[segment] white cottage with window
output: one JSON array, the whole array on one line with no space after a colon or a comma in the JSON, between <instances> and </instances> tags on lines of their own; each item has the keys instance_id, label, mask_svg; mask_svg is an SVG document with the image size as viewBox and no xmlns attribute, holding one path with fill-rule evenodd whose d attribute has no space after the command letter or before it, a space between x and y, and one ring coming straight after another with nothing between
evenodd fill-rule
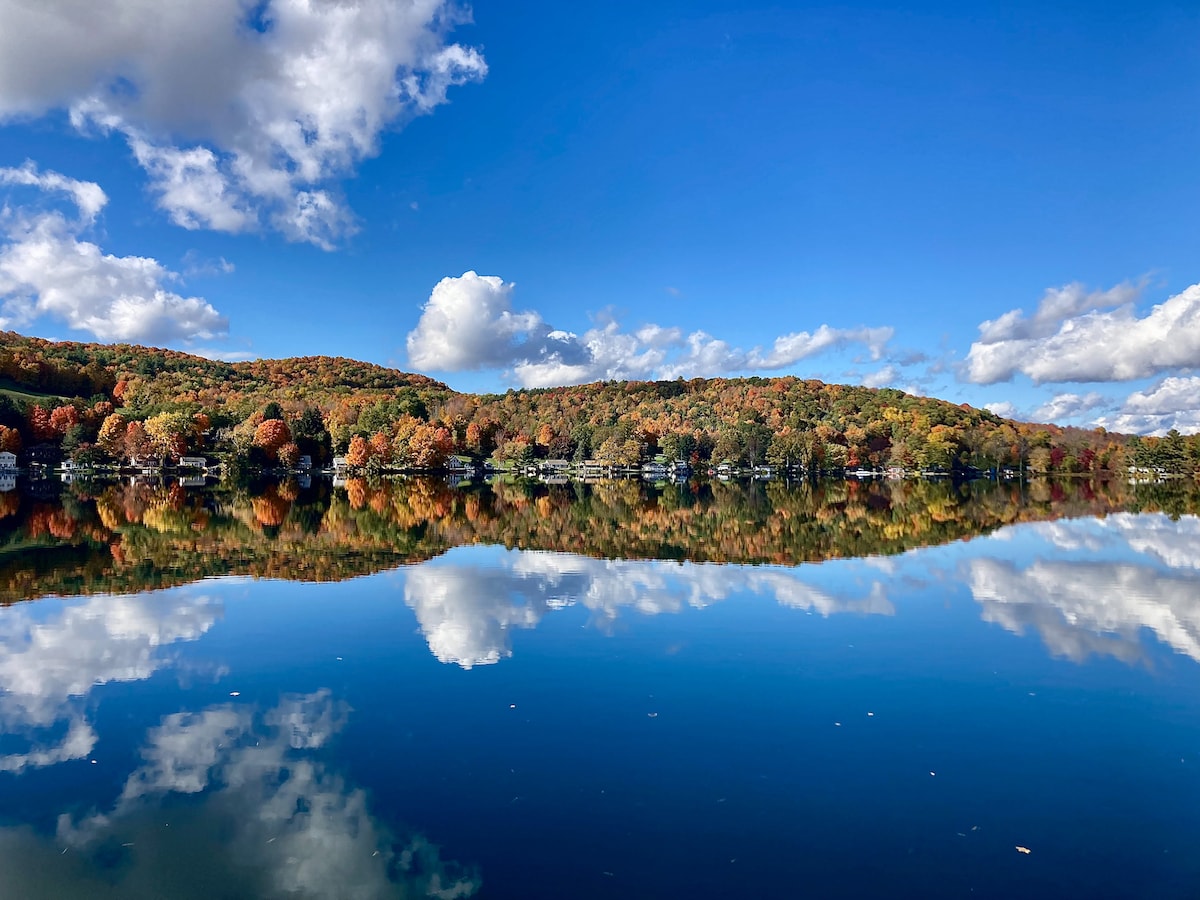
<instances>
[{"instance_id":1,"label":"white cottage with window","mask_svg":"<svg viewBox=\"0 0 1200 900\"><path fill-rule=\"evenodd\" d=\"M15 470L17 466L17 459L14 453L8 451L0 452L0 471L5 470Z\"/></svg>"}]
</instances>

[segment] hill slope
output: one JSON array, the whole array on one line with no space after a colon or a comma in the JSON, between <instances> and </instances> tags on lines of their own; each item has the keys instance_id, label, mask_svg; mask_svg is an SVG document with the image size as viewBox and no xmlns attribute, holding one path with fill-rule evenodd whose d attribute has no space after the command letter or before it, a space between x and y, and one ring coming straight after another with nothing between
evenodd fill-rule
<instances>
[{"instance_id":1,"label":"hill slope","mask_svg":"<svg viewBox=\"0 0 1200 900\"><path fill-rule=\"evenodd\" d=\"M462 394L431 378L343 358L317 357L225 363L176 351L132 346L49 341L0 332L0 382L21 393L74 397L69 409L50 410L34 397L0 396L0 423L19 436L0 436L0 444L62 441L64 452L98 441L104 419L117 411L122 426L155 418L162 434L167 413L175 423L203 413L204 427L159 439L161 453L176 453L181 446L217 452L257 440L272 462L281 444L294 435L302 452L321 458L350 451L358 462L400 467L435 465L452 452L519 462L539 458L593 458L630 466L659 454L703 465L719 463L799 465L812 469L898 466L909 470L1026 467L1036 472L1124 472L1129 463L1192 473L1200 462L1200 438L1137 439L1108 433L1006 420L987 411L892 390L828 384L793 377L616 382L481 395ZM279 418L285 426L266 439L255 431L265 418ZM119 458L123 445L110 434L105 451ZM211 425L226 446L213 444Z\"/></svg>"}]
</instances>

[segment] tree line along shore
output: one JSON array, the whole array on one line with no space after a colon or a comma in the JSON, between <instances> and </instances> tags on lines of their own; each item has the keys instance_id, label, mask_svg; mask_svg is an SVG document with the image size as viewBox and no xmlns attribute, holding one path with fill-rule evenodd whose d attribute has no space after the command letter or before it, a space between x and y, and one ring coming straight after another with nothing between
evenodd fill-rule
<instances>
[{"instance_id":1,"label":"tree line along shore","mask_svg":"<svg viewBox=\"0 0 1200 900\"><path fill-rule=\"evenodd\" d=\"M185 457L220 464L228 475L268 468L329 467L339 457L354 471L435 471L462 464L510 469L544 468L548 462L637 472L645 464L682 462L694 469L752 470L764 467L810 473L854 471L1063 474L1129 477L1195 476L1200 469L1200 435L1144 437L1006 419L985 410L893 390L829 384L794 377L611 382L490 394L464 394L428 377L341 358L317 357L225 363L176 351L132 346L48 341L0 332L0 454L11 453L13 465L130 466L177 464Z\"/></svg>"}]
</instances>

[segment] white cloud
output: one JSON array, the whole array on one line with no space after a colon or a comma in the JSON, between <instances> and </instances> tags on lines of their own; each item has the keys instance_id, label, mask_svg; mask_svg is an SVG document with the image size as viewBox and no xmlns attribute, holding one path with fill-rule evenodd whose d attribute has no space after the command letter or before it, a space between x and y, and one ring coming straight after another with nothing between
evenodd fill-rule
<instances>
[{"instance_id":1,"label":"white cloud","mask_svg":"<svg viewBox=\"0 0 1200 900\"><path fill-rule=\"evenodd\" d=\"M1013 419L1020 418L1021 414L1018 408L1012 403L1008 401L999 401L985 404L984 408L998 416L1005 418Z\"/></svg>"},{"instance_id":2,"label":"white cloud","mask_svg":"<svg viewBox=\"0 0 1200 900\"><path fill-rule=\"evenodd\" d=\"M1037 382L1099 382L1126 381L1149 377L1176 369L1200 366L1200 283L1167 299L1140 318L1133 304L1138 289L1125 284L1104 293L1086 294L1075 285L1050 294L1032 319L1023 318L1019 309L980 326L980 339L973 344L965 362L965 378L978 384L1009 380L1020 372Z\"/></svg>"},{"instance_id":3,"label":"white cloud","mask_svg":"<svg viewBox=\"0 0 1200 900\"><path fill-rule=\"evenodd\" d=\"M494 276L480 276L471 270L458 277L446 277L435 286L415 330L407 336L407 350L411 365L442 371L453 371L510 365L519 358L525 344L549 337L552 332L535 312L512 312L511 297L514 285Z\"/></svg>"},{"instance_id":4,"label":"white cloud","mask_svg":"<svg viewBox=\"0 0 1200 900\"><path fill-rule=\"evenodd\" d=\"M1110 309L1135 302L1141 291L1140 287L1126 283L1105 291L1088 292L1081 283L1073 283L1062 287L1047 289L1033 316L1026 318L1022 309L1012 310L996 319L986 321L979 326L981 343L994 343L1005 341L1047 338L1054 334L1065 320L1087 312L1103 309Z\"/></svg>"},{"instance_id":5,"label":"white cloud","mask_svg":"<svg viewBox=\"0 0 1200 900\"><path fill-rule=\"evenodd\" d=\"M139 164L147 171L159 194L159 204L175 224L191 230L203 228L236 233L255 227L256 219L246 200L229 184L219 168L217 155L204 146L187 149L153 146L138 136L130 136L129 143Z\"/></svg>"},{"instance_id":6,"label":"white cloud","mask_svg":"<svg viewBox=\"0 0 1200 900\"><path fill-rule=\"evenodd\" d=\"M107 196L98 184L76 180L55 172L40 172L32 161L27 161L19 168L0 168L0 184L33 187L47 193L56 192L69 194L78 209L83 220L91 223L108 203Z\"/></svg>"},{"instance_id":7,"label":"white cloud","mask_svg":"<svg viewBox=\"0 0 1200 900\"><path fill-rule=\"evenodd\" d=\"M553 328L535 311L514 312L511 301L514 286L495 276L480 276L472 271L458 277L446 277L434 288L415 329L407 337L408 362L415 367L435 371L460 371L502 367L523 387L544 387L611 379L672 379L781 369L816 354L854 344L864 344L875 360L882 356L893 333L891 327L836 329L823 324L813 332L798 332L777 338L770 350L737 348L700 330L686 335L679 328L648 324L628 333L614 320L604 321L581 335Z\"/></svg>"},{"instance_id":8,"label":"white cloud","mask_svg":"<svg viewBox=\"0 0 1200 900\"><path fill-rule=\"evenodd\" d=\"M877 360L881 358L887 343L895 333L891 327L873 328L837 329L822 324L814 333L799 332L782 336L776 339L771 350L764 354L756 349L751 354L751 368L775 369L788 365L825 350L844 346L850 343L861 343L868 347L872 359Z\"/></svg>"},{"instance_id":9,"label":"white cloud","mask_svg":"<svg viewBox=\"0 0 1200 900\"><path fill-rule=\"evenodd\" d=\"M449 87L484 78L488 67L479 51L446 41L447 32L466 17L452 0L205 0L102 0L82 5L74 0L0 0L0 118L37 116L56 109L68 109L77 128L120 132L149 176L160 205L177 224L235 232L257 227L263 217L290 238L328 247L351 228L352 218L328 187L332 180L349 174L360 161L377 153L382 132L445 103Z\"/></svg>"},{"instance_id":10,"label":"white cloud","mask_svg":"<svg viewBox=\"0 0 1200 900\"><path fill-rule=\"evenodd\" d=\"M228 321L202 298L181 296L165 286L179 277L152 258L106 254L98 245L81 237L108 199L97 184L77 181L53 172L39 173L31 163L17 169L0 169L0 184L35 187L46 193L66 193L78 208L80 218L70 218L51 206L4 208L0 215L0 328L22 328L39 316L49 316L103 340L161 343L220 337L227 333Z\"/></svg>"},{"instance_id":11,"label":"white cloud","mask_svg":"<svg viewBox=\"0 0 1200 900\"><path fill-rule=\"evenodd\" d=\"M879 388L886 387L896 382L900 375L898 368L893 365L888 365L875 372L869 373L861 378L862 385L869 388Z\"/></svg>"},{"instance_id":12,"label":"white cloud","mask_svg":"<svg viewBox=\"0 0 1200 900\"><path fill-rule=\"evenodd\" d=\"M1058 423L1066 419L1076 418L1107 404L1109 401L1099 393L1091 392L1085 395L1070 393L1057 394L1033 412L1032 419L1037 422Z\"/></svg>"},{"instance_id":13,"label":"white cloud","mask_svg":"<svg viewBox=\"0 0 1200 900\"><path fill-rule=\"evenodd\" d=\"M1095 424L1114 431L1147 435L1162 435L1173 429L1186 433L1200 433L1200 377L1171 376L1144 390L1131 393L1116 414L1098 418Z\"/></svg>"}]
</instances>

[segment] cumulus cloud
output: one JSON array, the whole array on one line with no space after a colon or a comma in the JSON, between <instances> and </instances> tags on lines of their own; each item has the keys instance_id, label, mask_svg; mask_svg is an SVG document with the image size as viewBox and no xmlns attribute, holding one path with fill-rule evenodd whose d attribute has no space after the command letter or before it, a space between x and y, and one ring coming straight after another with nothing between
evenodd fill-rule
<instances>
[{"instance_id":1,"label":"cumulus cloud","mask_svg":"<svg viewBox=\"0 0 1200 900\"><path fill-rule=\"evenodd\" d=\"M121 133L148 176L161 208L180 226L238 232L269 223L290 238L329 247L352 227L352 217L328 185L377 152L383 131L445 103L450 87L484 78L488 65L477 50L447 41L448 32L467 17L455 0L210 0L199 4L181 0L102 0L82 5L72 0L0 0L0 120L66 109L79 130Z\"/></svg>"},{"instance_id":2,"label":"cumulus cloud","mask_svg":"<svg viewBox=\"0 0 1200 900\"><path fill-rule=\"evenodd\" d=\"M1073 393L1064 393L1058 394L1035 410L1032 417L1037 422L1057 423L1063 420L1081 416L1107 404L1109 401L1099 393L1091 392L1085 395Z\"/></svg>"},{"instance_id":3,"label":"cumulus cloud","mask_svg":"<svg viewBox=\"0 0 1200 900\"><path fill-rule=\"evenodd\" d=\"M525 387L544 387L611 379L672 379L782 369L816 354L858 343L866 347L872 359L881 359L894 332L891 327L838 329L823 324L812 332L796 332L778 337L770 348L741 349L699 330L686 335L680 328L649 324L629 333L613 320L602 321L581 335L551 327L536 311L514 311L512 304L514 285L494 276L481 276L470 270L462 276L444 278L433 290L415 329L406 337L410 365L432 371L461 371L494 368L506 369L515 382Z\"/></svg>"},{"instance_id":4,"label":"cumulus cloud","mask_svg":"<svg viewBox=\"0 0 1200 900\"><path fill-rule=\"evenodd\" d=\"M985 404L984 408L998 416L1005 418L1013 419L1020 418L1021 414L1019 409L1015 405L1009 401L998 401Z\"/></svg>"},{"instance_id":5,"label":"cumulus cloud","mask_svg":"<svg viewBox=\"0 0 1200 900\"><path fill-rule=\"evenodd\" d=\"M66 195L75 205L78 216L69 216L49 203L22 207L4 207L0 214L0 328L23 328L38 316L48 316L105 341L126 341L157 344L221 337L227 333L228 321L204 299L179 295L166 286L179 277L152 258L106 254L97 244L82 237L108 200L102 189L94 183L77 181L54 172L41 172L30 162L20 168L0 169L0 184L36 188L47 201L57 194Z\"/></svg>"},{"instance_id":6,"label":"cumulus cloud","mask_svg":"<svg viewBox=\"0 0 1200 900\"><path fill-rule=\"evenodd\" d=\"M447 371L454 371L510 365L525 350L525 346L549 337L553 333L535 312L513 312L510 297L515 286L495 276L480 276L470 270L458 278L446 277L435 286L415 330L407 336L407 348L410 361L415 366Z\"/></svg>"},{"instance_id":7,"label":"cumulus cloud","mask_svg":"<svg viewBox=\"0 0 1200 900\"><path fill-rule=\"evenodd\" d=\"M1200 433L1200 377L1170 376L1147 389L1130 393L1116 414L1097 418L1096 424L1115 431L1140 434L1163 435L1173 428L1183 433Z\"/></svg>"},{"instance_id":8,"label":"cumulus cloud","mask_svg":"<svg viewBox=\"0 0 1200 900\"><path fill-rule=\"evenodd\" d=\"M967 380L985 384L1009 380L1021 372L1037 382L1114 382L1150 377L1175 369L1200 366L1200 284L1194 285L1153 307L1146 316L1139 316L1134 304L1139 288L1125 284L1104 292L1088 294L1075 284L1049 293L1033 317L1025 318L1019 309L981 325L979 340L972 344L963 368Z\"/></svg>"},{"instance_id":9,"label":"cumulus cloud","mask_svg":"<svg viewBox=\"0 0 1200 900\"><path fill-rule=\"evenodd\" d=\"M534 629L550 611L576 605L585 606L601 624L614 621L625 611L646 615L677 613L686 608L700 608L742 592L773 596L782 605L829 615L841 613L892 615L895 611L880 583L874 583L866 597L837 596L800 579L793 570L758 567L705 565L633 560L601 560L553 552L510 551L497 566L455 561L471 552L454 550L447 559L414 567L405 574L405 602L412 608L433 655L440 661L466 668L494 664L511 656L510 634L515 629Z\"/></svg>"}]
</instances>

